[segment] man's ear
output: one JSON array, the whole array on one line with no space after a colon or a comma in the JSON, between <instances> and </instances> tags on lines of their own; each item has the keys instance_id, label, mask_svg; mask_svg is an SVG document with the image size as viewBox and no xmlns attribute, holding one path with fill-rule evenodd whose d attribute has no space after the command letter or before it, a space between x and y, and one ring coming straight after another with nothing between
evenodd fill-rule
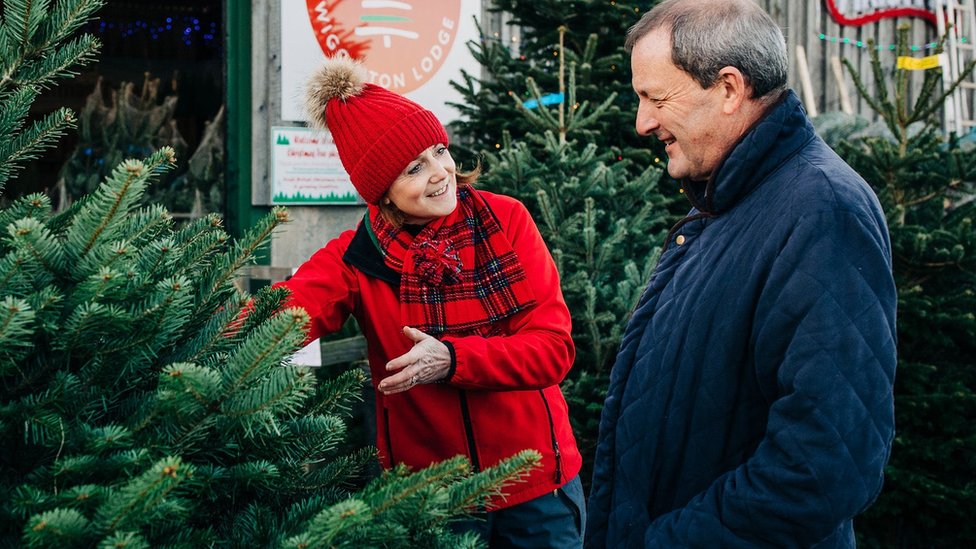
<instances>
[{"instance_id":1,"label":"man's ear","mask_svg":"<svg viewBox=\"0 0 976 549\"><path fill-rule=\"evenodd\" d=\"M751 89L742 72L737 68L730 66L726 66L720 70L718 78L715 85L721 94L723 105L723 111L727 114L733 114L737 112L745 101L748 99Z\"/></svg>"}]
</instances>

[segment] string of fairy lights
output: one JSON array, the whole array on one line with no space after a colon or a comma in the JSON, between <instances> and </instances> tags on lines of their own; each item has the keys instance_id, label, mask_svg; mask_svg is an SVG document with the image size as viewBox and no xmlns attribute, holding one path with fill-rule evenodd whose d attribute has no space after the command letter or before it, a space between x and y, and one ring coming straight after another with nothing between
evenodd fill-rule
<instances>
[{"instance_id":1,"label":"string of fairy lights","mask_svg":"<svg viewBox=\"0 0 976 549\"><path fill-rule=\"evenodd\" d=\"M873 47L880 51L893 51L898 47L894 44L881 45L877 44L871 45L868 41L845 37L831 36L824 33L818 33L817 36L821 41L829 42L837 44L848 45L860 48L868 48ZM938 41L932 41L922 44L917 44L908 46L908 50L914 52L929 50L938 47ZM970 43L967 37L959 37L959 41L964 44Z\"/></svg>"},{"instance_id":2,"label":"string of fairy lights","mask_svg":"<svg viewBox=\"0 0 976 549\"><path fill-rule=\"evenodd\" d=\"M118 20L109 20L103 19L90 24L88 31L106 36L114 36L123 40L148 38L153 41L165 40L169 41L173 40L174 36L186 46L201 45L208 47L219 47L223 39L220 32L220 23L215 20L208 21L196 15L186 15L174 16L170 15L152 19Z\"/></svg>"}]
</instances>

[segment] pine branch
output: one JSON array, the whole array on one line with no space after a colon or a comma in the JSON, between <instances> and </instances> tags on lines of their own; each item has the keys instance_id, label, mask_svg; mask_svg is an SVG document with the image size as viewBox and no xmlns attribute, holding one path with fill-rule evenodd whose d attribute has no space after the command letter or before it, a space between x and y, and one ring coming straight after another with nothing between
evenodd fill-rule
<instances>
[{"instance_id":1,"label":"pine branch","mask_svg":"<svg viewBox=\"0 0 976 549\"><path fill-rule=\"evenodd\" d=\"M26 301L7 296L0 301L0 377L5 376L12 370L16 369L20 360L25 357L32 347L33 325L35 313Z\"/></svg>"},{"instance_id":2,"label":"pine branch","mask_svg":"<svg viewBox=\"0 0 976 549\"><path fill-rule=\"evenodd\" d=\"M24 528L22 541L25 547L67 547L81 544L90 538L91 523L80 511L72 509L55 509L34 516L27 523Z\"/></svg>"},{"instance_id":3,"label":"pine branch","mask_svg":"<svg viewBox=\"0 0 976 549\"><path fill-rule=\"evenodd\" d=\"M103 266L96 272L75 286L69 294L66 308L70 310L80 306L92 303L110 304L115 305L118 300L112 299L114 295L123 293L125 287L128 283L127 276L125 272L110 266Z\"/></svg>"},{"instance_id":4,"label":"pine branch","mask_svg":"<svg viewBox=\"0 0 976 549\"><path fill-rule=\"evenodd\" d=\"M73 250L74 259L82 267L81 261L87 259L91 266L83 269L77 275L84 276L103 259L97 253L89 259L89 254L94 251L104 252L108 243L120 235L120 229L125 226L126 216L137 207L150 178L157 172L170 168L175 161L172 149L165 146L144 161L128 160L116 168L111 175L86 202L82 210L76 214L67 233L68 250Z\"/></svg>"},{"instance_id":5,"label":"pine branch","mask_svg":"<svg viewBox=\"0 0 976 549\"><path fill-rule=\"evenodd\" d=\"M151 366L160 351L170 346L175 340L175 335L187 320L183 313L192 300L189 279L177 276L157 282L152 292L145 301L131 305L127 313L127 325L138 326L140 331L135 334L127 333L121 337L117 336L111 340L104 354L122 358L121 362L111 366L115 376L114 384L122 381L122 377Z\"/></svg>"},{"instance_id":6,"label":"pine branch","mask_svg":"<svg viewBox=\"0 0 976 549\"><path fill-rule=\"evenodd\" d=\"M325 511L320 512L310 523L305 533L299 538L292 538L286 541L285 547L343 547L342 538L346 536L352 537L355 531L367 526L372 518L369 507L364 501L357 499L348 499L332 506Z\"/></svg>"},{"instance_id":7,"label":"pine branch","mask_svg":"<svg viewBox=\"0 0 976 549\"><path fill-rule=\"evenodd\" d=\"M39 46L43 48L53 47L68 39L74 33L92 19L95 13L105 5L105 0L81 0L74 2L61 1L56 3L53 9L49 10L48 17L43 23L41 35L45 37L45 42Z\"/></svg>"},{"instance_id":8,"label":"pine branch","mask_svg":"<svg viewBox=\"0 0 976 549\"><path fill-rule=\"evenodd\" d=\"M933 111L927 114L925 107L931 104L932 96L942 77L942 70L938 69L926 73L917 97L912 107L907 123L911 124L922 119L928 125L934 124L931 115L935 113Z\"/></svg>"},{"instance_id":9,"label":"pine branch","mask_svg":"<svg viewBox=\"0 0 976 549\"><path fill-rule=\"evenodd\" d=\"M17 426L17 435L30 444L37 444L48 448L63 437L63 422L57 405L64 400L66 395L81 395L82 391L80 382L76 375L57 372L39 389L34 387L35 392L22 396L17 393L23 392L21 387L4 388L8 400L0 406L0 417L6 423ZM26 385L35 382L42 373L33 370L23 372Z\"/></svg>"},{"instance_id":10,"label":"pine branch","mask_svg":"<svg viewBox=\"0 0 976 549\"><path fill-rule=\"evenodd\" d=\"M260 289L251 301L247 305L248 311L243 322L238 328L234 336L241 338L247 337L253 330L261 325L269 318L282 311L285 307L290 293L289 289L282 287L267 286Z\"/></svg>"},{"instance_id":11,"label":"pine branch","mask_svg":"<svg viewBox=\"0 0 976 549\"><path fill-rule=\"evenodd\" d=\"M166 366L160 374L156 405L161 413L153 415L180 415L191 418L212 408L214 403L220 398L221 390L220 374L212 368L204 367L189 363L176 363Z\"/></svg>"},{"instance_id":12,"label":"pine branch","mask_svg":"<svg viewBox=\"0 0 976 549\"><path fill-rule=\"evenodd\" d=\"M524 450L495 465L452 485L449 491L449 498L446 506L450 514L456 514L460 512L471 511L484 500L486 495L503 496L505 487L509 485L523 481L531 470L538 467L542 455L533 450Z\"/></svg>"},{"instance_id":13,"label":"pine branch","mask_svg":"<svg viewBox=\"0 0 976 549\"><path fill-rule=\"evenodd\" d=\"M323 413L327 412L348 414L351 410L351 404L361 402L362 398L361 389L368 379L363 371L357 368L344 371L335 377L321 382L315 401L309 408L308 413Z\"/></svg>"},{"instance_id":14,"label":"pine branch","mask_svg":"<svg viewBox=\"0 0 976 549\"><path fill-rule=\"evenodd\" d=\"M528 109L521 98L517 93L513 92L510 94L523 114L531 123L554 130L559 130L559 122L555 117L543 103L541 90L533 77L526 78L526 86L530 94L536 103L535 109Z\"/></svg>"},{"instance_id":15,"label":"pine branch","mask_svg":"<svg viewBox=\"0 0 976 549\"><path fill-rule=\"evenodd\" d=\"M556 235L559 231L559 225L556 220L556 216L554 210L552 202L550 200L549 195L544 191L540 190L536 192L536 196L543 221L547 230L548 235Z\"/></svg>"},{"instance_id":16,"label":"pine branch","mask_svg":"<svg viewBox=\"0 0 976 549\"><path fill-rule=\"evenodd\" d=\"M64 321L62 337L54 342L54 350L69 353L76 351L97 351L101 349L105 338L124 328L127 319L125 311L116 305L108 305L92 302L86 302L74 309ZM104 286L97 289L103 290Z\"/></svg>"},{"instance_id":17,"label":"pine branch","mask_svg":"<svg viewBox=\"0 0 976 549\"><path fill-rule=\"evenodd\" d=\"M35 313L35 321L36 335L56 336L59 332L58 320L60 320L61 308L61 304L64 300L64 296L54 285L46 286L37 291L26 296L28 302Z\"/></svg>"},{"instance_id":18,"label":"pine branch","mask_svg":"<svg viewBox=\"0 0 976 549\"><path fill-rule=\"evenodd\" d=\"M371 483L354 497L338 503L316 515L310 522L304 534L288 539L286 547L300 542L318 546L343 547L375 545L378 540L389 539L399 540L398 547L430 546L437 541L449 539L452 544L474 542L468 538L458 538L447 531L448 518L453 514L470 510L483 501L486 494L500 494L505 483L516 481L537 463L541 456L536 451L525 451L484 471L471 475L469 463L462 456L444 461L411 475L403 468L394 469Z\"/></svg>"},{"instance_id":19,"label":"pine branch","mask_svg":"<svg viewBox=\"0 0 976 549\"><path fill-rule=\"evenodd\" d=\"M0 143L0 158L5 168L0 179L0 190L2 190L10 176L19 168L19 164L38 157L40 152L53 148L57 140L63 136L67 129L74 127L73 113L68 109L62 108L33 123L31 127L17 135L14 139Z\"/></svg>"},{"instance_id":20,"label":"pine branch","mask_svg":"<svg viewBox=\"0 0 976 549\"><path fill-rule=\"evenodd\" d=\"M878 114L883 116L886 111L881 102L875 99L870 93L863 82L859 73L847 58L843 58L842 62L850 73L855 87L859 95L868 105L873 110ZM875 66L876 61L878 57L873 48L869 48L872 67L875 71L875 79L877 80L880 69L880 62ZM893 134L897 134L897 130L892 128L889 122L885 120ZM886 94L886 91L879 91L878 94ZM869 45L874 43L869 40Z\"/></svg>"},{"instance_id":21,"label":"pine branch","mask_svg":"<svg viewBox=\"0 0 976 549\"><path fill-rule=\"evenodd\" d=\"M201 292L198 296L199 304L194 314L205 311L211 313L215 311L219 305L225 301L234 290L232 282L241 268L253 259L258 250L267 242L275 228L282 224L290 221L287 210L281 207L275 207L251 229L247 231L242 239L234 244L233 248L218 265L206 270L201 278L204 283L198 287Z\"/></svg>"},{"instance_id":22,"label":"pine branch","mask_svg":"<svg viewBox=\"0 0 976 549\"><path fill-rule=\"evenodd\" d=\"M222 227L222 220L215 214L211 214L194 221L184 227L176 236L177 248L179 252L178 261L185 265L192 265L198 269L201 264L207 265L213 260L213 256L229 241L229 237Z\"/></svg>"},{"instance_id":23,"label":"pine branch","mask_svg":"<svg viewBox=\"0 0 976 549\"><path fill-rule=\"evenodd\" d=\"M25 260L35 264L35 285L42 286L49 284L54 277L58 277L63 274L66 264L66 254L61 241L49 232L46 226L36 219L31 217L25 217L9 225L8 231L10 236L8 241L11 249L22 253Z\"/></svg>"},{"instance_id":24,"label":"pine branch","mask_svg":"<svg viewBox=\"0 0 976 549\"><path fill-rule=\"evenodd\" d=\"M13 42L18 45L21 51L26 51L30 49L33 39L43 20L48 9L49 0L7 0L4 4L4 17L5 29Z\"/></svg>"},{"instance_id":25,"label":"pine branch","mask_svg":"<svg viewBox=\"0 0 976 549\"><path fill-rule=\"evenodd\" d=\"M29 260L24 257L22 252L13 252L11 251L0 257L0 285L4 290L4 294L15 297L25 297L34 287L32 279L29 272L25 267Z\"/></svg>"},{"instance_id":26,"label":"pine branch","mask_svg":"<svg viewBox=\"0 0 976 549\"><path fill-rule=\"evenodd\" d=\"M586 197L584 201L582 233L582 237L585 257L585 262L587 266L592 267L594 263L594 252L596 244L596 218L598 214L595 210L593 197Z\"/></svg>"},{"instance_id":27,"label":"pine branch","mask_svg":"<svg viewBox=\"0 0 976 549\"><path fill-rule=\"evenodd\" d=\"M51 231L63 238L69 228L77 215L81 212L85 205L90 200L90 195L86 195L80 199L73 202L65 209L59 212L55 213L48 219L47 224Z\"/></svg>"},{"instance_id":28,"label":"pine branch","mask_svg":"<svg viewBox=\"0 0 976 549\"><path fill-rule=\"evenodd\" d=\"M100 40L88 35L82 35L76 39L48 52L34 62L25 66L22 70L11 79L11 83L20 86L35 86L41 88L47 88L53 81L78 75L77 67L88 64L93 61L101 46Z\"/></svg>"},{"instance_id":29,"label":"pine branch","mask_svg":"<svg viewBox=\"0 0 976 549\"><path fill-rule=\"evenodd\" d=\"M343 420L337 416L320 414L310 415L305 411L302 417L298 417L283 424L280 435L269 441L272 445L262 449L289 462L301 464L318 463L323 462L328 454L336 450L347 433L346 426ZM340 482L341 478L329 478L321 487L323 488L333 482Z\"/></svg>"},{"instance_id":30,"label":"pine branch","mask_svg":"<svg viewBox=\"0 0 976 549\"><path fill-rule=\"evenodd\" d=\"M894 105L889 100L886 79L879 58L878 50L873 47L873 40L869 39L868 43L875 86L876 101L880 108L878 112L888 124L891 130L894 135L899 135L899 131L896 123L897 117L897 111Z\"/></svg>"},{"instance_id":31,"label":"pine branch","mask_svg":"<svg viewBox=\"0 0 976 549\"><path fill-rule=\"evenodd\" d=\"M201 324L194 323L192 317L187 323L183 336L187 343L174 350L169 356L170 361L197 363L208 363L227 351L238 341L227 335L231 330L231 326L238 320L239 304L228 303L226 308L216 313Z\"/></svg>"},{"instance_id":32,"label":"pine branch","mask_svg":"<svg viewBox=\"0 0 976 549\"><path fill-rule=\"evenodd\" d=\"M5 141L9 139L22 129L26 120L29 115L30 108L39 93L38 88L31 86L24 86L14 90L10 95L6 96L0 106L0 137Z\"/></svg>"},{"instance_id":33,"label":"pine branch","mask_svg":"<svg viewBox=\"0 0 976 549\"><path fill-rule=\"evenodd\" d=\"M614 226L614 230L609 237L602 241L600 245L600 250L593 265L594 270L593 272L596 276L603 271L604 267L607 263L614 255L615 249L624 242L629 235L627 228L628 222L623 219L618 219Z\"/></svg>"},{"instance_id":34,"label":"pine branch","mask_svg":"<svg viewBox=\"0 0 976 549\"><path fill-rule=\"evenodd\" d=\"M313 390L313 377L307 368L303 368L279 366L252 388L232 394L225 402L223 409L228 418L242 418L262 412L277 415L294 415Z\"/></svg>"},{"instance_id":35,"label":"pine branch","mask_svg":"<svg viewBox=\"0 0 976 549\"><path fill-rule=\"evenodd\" d=\"M925 109L918 113L917 119L926 119L934 114L944 103L947 98L954 93L961 83L969 79L976 66L976 59L969 62L954 82L952 82L946 90L940 95Z\"/></svg>"},{"instance_id":36,"label":"pine branch","mask_svg":"<svg viewBox=\"0 0 976 549\"><path fill-rule=\"evenodd\" d=\"M117 531L112 533L100 541L98 544L99 549L151 549L152 545L149 544L144 537L135 532L130 531L122 532Z\"/></svg>"},{"instance_id":37,"label":"pine branch","mask_svg":"<svg viewBox=\"0 0 976 549\"><path fill-rule=\"evenodd\" d=\"M193 467L177 458L169 457L158 461L146 472L128 482L118 490L116 494L98 509L95 518L95 526L101 531L107 532L123 529L137 529L153 517L152 511L165 502L165 498L183 482L193 474Z\"/></svg>"},{"instance_id":38,"label":"pine branch","mask_svg":"<svg viewBox=\"0 0 976 549\"><path fill-rule=\"evenodd\" d=\"M130 291L137 294L144 288L151 286L159 279L174 275L186 265L179 265L174 256L176 252L176 245L173 239L169 237L161 237L150 242L134 254L133 267L138 274L133 286L143 285L143 288L135 287Z\"/></svg>"},{"instance_id":39,"label":"pine branch","mask_svg":"<svg viewBox=\"0 0 976 549\"><path fill-rule=\"evenodd\" d=\"M574 130L579 130L590 127L603 118L607 110L610 109L617 98L616 92L612 92L600 105L596 107L592 113L585 114L590 103L584 101L576 111L573 127Z\"/></svg>"},{"instance_id":40,"label":"pine branch","mask_svg":"<svg viewBox=\"0 0 976 549\"><path fill-rule=\"evenodd\" d=\"M228 468L224 477L225 481L238 485L245 489L263 492L273 492L275 487L282 482L282 475L275 464L265 460L258 460L234 464Z\"/></svg>"},{"instance_id":41,"label":"pine branch","mask_svg":"<svg viewBox=\"0 0 976 549\"><path fill-rule=\"evenodd\" d=\"M172 232L174 225L172 215L160 204L150 204L130 214L120 232L125 236L126 241L131 243L135 246L141 247ZM185 228L176 235L177 239L189 228Z\"/></svg>"},{"instance_id":42,"label":"pine branch","mask_svg":"<svg viewBox=\"0 0 976 549\"><path fill-rule=\"evenodd\" d=\"M0 211L0 228L5 228L12 223L22 218L29 217L45 220L49 217L51 210L50 198L43 194L39 193L33 193L21 197L16 200L8 207ZM1 251L7 248L0 248Z\"/></svg>"},{"instance_id":43,"label":"pine branch","mask_svg":"<svg viewBox=\"0 0 976 549\"><path fill-rule=\"evenodd\" d=\"M298 350L304 340L305 329L310 319L304 309L292 308L268 320L254 330L233 354L229 356L221 373L224 388L227 394L232 394L241 388L252 386L256 379L260 379L270 366L280 364L282 359Z\"/></svg>"}]
</instances>

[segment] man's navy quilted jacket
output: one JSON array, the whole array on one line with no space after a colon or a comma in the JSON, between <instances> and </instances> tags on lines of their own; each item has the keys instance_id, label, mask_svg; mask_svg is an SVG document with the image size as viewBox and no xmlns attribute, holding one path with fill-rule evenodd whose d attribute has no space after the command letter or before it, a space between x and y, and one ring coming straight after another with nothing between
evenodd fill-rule
<instances>
[{"instance_id":1,"label":"man's navy quilted jacket","mask_svg":"<svg viewBox=\"0 0 976 549\"><path fill-rule=\"evenodd\" d=\"M695 208L671 233L655 272L626 329L613 371L601 421L586 534L588 547L737 547L853 547L852 518L867 507L879 493L894 431L893 388L896 361L895 322L896 294L891 271L890 245L883 214L871 188L816 135L794 93L790 93L739 141L709 185L684 187Z\"/></svg>"}]
</instances>

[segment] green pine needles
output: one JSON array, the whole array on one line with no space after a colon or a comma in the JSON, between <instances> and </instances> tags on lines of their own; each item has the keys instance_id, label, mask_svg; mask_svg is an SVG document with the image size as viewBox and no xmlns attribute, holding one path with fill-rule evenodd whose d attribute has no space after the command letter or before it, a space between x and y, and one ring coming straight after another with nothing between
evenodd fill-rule
<instances>
[{"instance_id":1,"label":"green pine needles","mask_svg":"<svg viewBox=\"0 0 976 549\"><path fill-rule=\"evenodd\" d=\"M839 144L836 150L874 187L885 209L891 235L895 279L899 291L898 332L899 361L895 389L896 435L882 493L877 503L858 519L859 544L868 547L961 547L976 544L976 530L971 519L976 510L976 485L973 474L976 439L973 428L976 417L976 257L976 149L971 136L942 136L937 116L945 98L971 73L974 63L968 64L957 81L945 83L945 92L938 93L942 69L927 70L917 98L910 102L907 71L895 69L890 75L871 47L874 91L871 95L848 62L860 93L879 116L887 132L871 132L869 128ZM899 29L897 55L908 55L908 26Z\"/></svg>"},{"instance_id":2,"label":"green pine needles","mask_svg":"<svg viewBox=\"0 0 976 549\"><path fill-rule=\"evenodd\" d=\"M494 467L474 474L461 457L413 474L401 467L368 481L363 470L375 460L375 449L344 450L347 414L358 399L366 374L354 369L330 379L289 361L306 339L307 313L286 306L285 290L268 288L251 297L236 286L238 277L289 214L275 207L237 242L229 237L216 214L179 226L161 205L145 205L146 190L176 164L173 149L163 148L143 160L127 160L116 166L94 191L57 212L46 195L32 194L11 200L0 216L0 546L67 548L82 547L477 547L482 540L452 533L449 522L472 511L532 467L540 455L530 449ZM74 116L60 111L28 128L24 118L40 87L93 55L97 42L87 36L62 44L102 2L66 0L57 3L5 1L0 34L0 124L5 182L17 162L49 147Z\"/></svg>"},{"instance_id":3,"label":"green pine needles","mask_svg":"<svg viewBox=\"0 0 976 549\"><path fill-rule=\"evenodd\" d=\"M72 39L73 34L104 4L103 0L61 1L52 6L50 0L4 0L0 30L0 190L23 163L38 156L43 151L54 146L56 140L74 125L75 114L68 109L59 109L26 126L29 108L41 91L55 81L75 74L72 68L92 60L100 45L97 39L88 34Z\"/></svg>"}]
</instances>

